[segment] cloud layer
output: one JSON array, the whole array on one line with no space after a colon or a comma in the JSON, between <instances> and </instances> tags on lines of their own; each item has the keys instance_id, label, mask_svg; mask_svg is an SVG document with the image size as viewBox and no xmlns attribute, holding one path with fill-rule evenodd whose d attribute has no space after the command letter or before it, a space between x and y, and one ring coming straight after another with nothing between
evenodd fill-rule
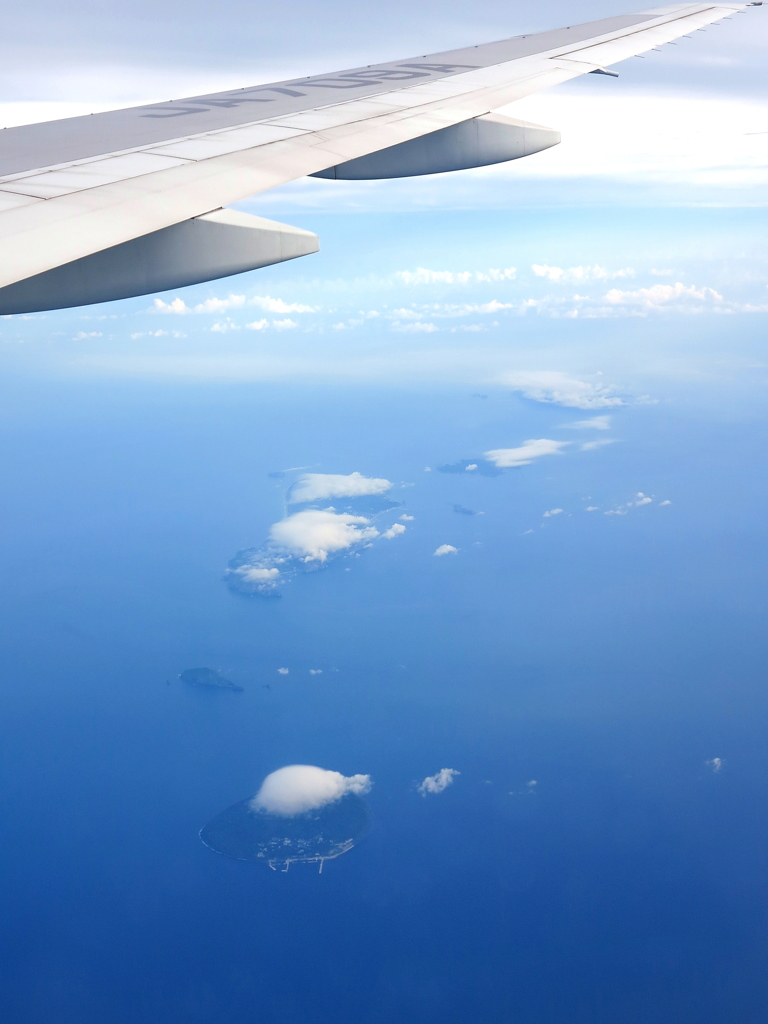
<instances>
[{"instance_id":1,"label":"cloud layer","mask_svg":"<svg viewBox=\"0 0 768 1024\"><path fill-rule=\"evenodd\" d=\"M265 778L258 792L249 803L254 812L263 812L290 817L323 807L337 801L349 793L361 795L369 792L372 784L369 775L357 774L348 778L337 772L310 765L296 765L282 767Z\"/></svg>"}]
</instances>

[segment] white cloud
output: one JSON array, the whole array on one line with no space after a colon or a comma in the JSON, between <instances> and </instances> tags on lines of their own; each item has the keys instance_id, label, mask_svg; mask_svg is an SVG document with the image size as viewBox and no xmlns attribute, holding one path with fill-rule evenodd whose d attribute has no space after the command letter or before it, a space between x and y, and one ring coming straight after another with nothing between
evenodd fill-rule
<instances>
[{"instance_id":1,"label":"white cloud","mask_svg":"<svg viewBox=\"0 0 768 1024\"><path fill-rule=\"evenodd\" d=\"M624 405L622 399L610 395L608 387L602 384L583 381L558 371L517 371L504 375L501 379L504 384L521 393L527 398L540 402L587 410Z\"/></svg>"},{"instance_id":2,"label":"white cloud","mask_svg":"<svg viewBox=\"0 0 768 1024\"><path fill-rule=\"evenodd\" d=\"M716 757L705 762L706 766L710 767L712 771L716 773L720 772L723 766L723 759Z\"/></svg>"},{"instance_id":3,"label":"white cloud","mask_svg":"<svg viewBox=\"0 0 768 1024\"><path fill-rule=\"evenodd\" d=\"M569 428L574 429L587 429L610 430L610 415L600 415L587 419L573 422L565 425Z\"/></svg>"},{"instance_id":4,"label":"white cloud","mask_svg":"<svg viewBox=\"0 0 768 1024\"><path fill-rule=\"evenodd\" d=\"M283 320L272 320L272 326L278 331L294 329L294 328L298 327L298 323L290 319L287 318Z\"/></svg>"},{"instance_id":5,"label":"white cloud","mask_svg":"<svg viewBox=\"0 0 768 1024\"><path fill-rule=\"evenodd\" d=\"M437 794L443 792L447 787L453 783L454 777L460 774L456 769L444 768L434 775L424 779L418 787L418 792L425 796L428 794Z\"/></svg>"},{"instance_id":6,"label":"white cloud","mask_svg":"<svg viewBox=\"0 0 768 1024\"><path fill-rule=\"evenodd\" d=\"M274 547L284 550L308 563L312 561L325 562L330 555L377 537L379 533L365 517L311 509L299 512L273 525L270 531L270 542Z\"/></svg>"},{"instance_id":7,"label":"white cloud","mask_svg":"<svg viewBox=\"0 0 768 1024\"><path fill-rule=\"evenodd\" d=\"M415 272L407 271L396 272L394 276L399 281L408 285L437 283L442 284L466 284L474 275L470 272L463 272L435 271L424 268L418 268Z\"/></svg>"},{"instance_id":8,"label":"white cloud","mask_svg":"<svg viewBox=\"0 0 768 1024\"><path fill-rule=\"evenodd\" d=\"M545 278L556 283L596 281L619 278L634 277L635 271L631 268L626 268L615 271L610 271L603 267L597 265L591 266L578 266L565 269L560 267L534 264L532 270L536 276Z\"/></svg>"},{"instance_id":9,"label":"white cloud","mask_svg":"<svg viewBox=\"0 0 768 1024\"><path fill-rule=\"evenodd\" d=\"M281 667L277 669L277 672L282 675L286 675L289 674L289 669L286 667Z\"/></svg>"},{"instance_id":10,"label":"white cloud","mask_svg":"<svg viewBox=\"0 0 768 1024\"><path fill-rule=\"evenodd\" d=\"M102 332L95 331L89 332L80 331L74 336L73 340L85 340L85 339L102 337L103 336Z\"/></svg>"},{"instance_id":11,"label":"white cloud","mask_svg":"<svg viewBox=\"0 0 768 1024\"><path fill-rule=\"evenodd\" d=\"M233 309L241 308L245 306L247 298L243 295L238 295L230 294L226 299L216 298L210 298L196 305L190 310L186 308L182 311L190 311L196 314L203 314L218 313ZM178 310L163 310L176 312ZM158 300L154 300L157 307Z\"/></svg>"},{"instance_id":12,"label":"white cloud","mask_svg":"<svg viewBox=\"0 0 768 1024\"><path fill-rule=\"evenodd\" d=\"M302 313L317 312L321 308L299 303L287 303L281 299L276 299L269 296L254 296L246 303L250 306L255 306L267 312L287 314L290 313Z\"/></svg>"},{"instance_id":13,"label":"white cloud","mask_svg":"<svg viewBox=\"0 0 768 1024\"><path fill-rule=\"evenodd\" d=\"M322 674L323 670L321 669L310 669L308 674L315 675Z\"/></svg>"},{"instance_id":14,"label":"white cloud","mask_svg":"<svg viewBox=\"0 0 768 1024\"><path fill-rule=\"evenodd\" d=\"M594 511L599 510L599 506L589 506L585 508L585 512L590 512Z\"/></svg>"},{"instance_id":15,"label":"white cloud","mask_svg":"<svg viewBox=\"0 0 768 1024\"><path fill-rule=\"evenodd\" d=\"M156 312L175 314L185 314L191 311L182 299L177 297L169 303L165 303L162 299L154 298L154 308Z\"/></svg>"},{"instance_id":16,"label":"white cloud","mask_svg":"<svg viewBox=\"0 0 768 1024\"><path fill-rule=\"evenodd\" d=\"M356 471L348 475L308 473L301 476L291 488L288 495L289 504L343 497L354 497L384 494L394 486L389 480L382 478L368 478Z\"/></svg>"},{"instance_id":17,"label":"white cloud","mask_svg":"<svg viewBox=\"0 0 768 1024\"><path fill-rule=\"evenodd\" d=\"M412 521L414 520L414 516L406 514L404 514L399 517L402 521Z\"/></svg>"},{"instance_id":18,"label":"white cloud","mask_svg":"<svg viewBox=\"0 0 768 1024\"><path fill-rule=\"evenodd\" d=\"M256 330L262 330L268 327L268 319L260 319L260 320L245 324L245 329Z\"/></svg>"},{"instance_id":19,"label":"white cloud","mask_svg":"<svg viewBox=\"0 0 768 1024\"><path fill-rule=\"evenodd\" d=\"M392 325L392 330L404 333L433 333L438 331L439 329L436 325L430 322L412 321L405 324L395 321Z\"/></svg>"},{"instance_id":20,"label":"white cloud","mask_svg":"<svg viewBox=\"0 0 768 1024\"><path fill-rule=\"evenodd\" d=\"M464 316L472 314L490 314L509 309L516 308L519 303L504 303L494 299L488 302L479 304L473 304L467 303L459 305L453 305L437 306L432 308L437 309L437 315L453 317Z\"/></svg>"},{"instance_id":21,"label":"white cloud","mask_svg":"<svg viewBox=\"0 0 768 1024\"><path fill-rule=\"evenodd\" d=\"M233 570L247 582L252 583L272 584L276 581L280 574L280 570L274 567L270 568L256 566L247 564Z\"/></svg>"},{"instance_id":22,"label":"white cloud","mask_svg":"<svg viewBox=\"0 0 768 1024\"><path fill-rule=\"evenodd\" d=\"M542 124L556 123L563 129L564 143L548 152L546 160L528 167L525 161L515 161L523 166L515 173L526 177L591 179L600 189L608 188L611 182L678 185L675 193L692 201L694 189L707 185L726 193L734 188L766 184L764 137L747 138L747 134L766 123L766 102L735 93L718 97L704 91L687 95L665 92L664 97L643 92L632 96L625 93L594 95L587 104L577 89L567 96L557 90L536 94L501 112ZM606 126L610 124L610 145L606 145Z\"/></svg>"},{"instance_id":23,"label":"white cloud","mask_svg":"<svg viewBox=\"0 0 768 1024\"><path fill-rule=\"evenodd\" d=\"M224 312L233 309L239 309L248 306L255 306L268 312L275 313L294 313L317 312L320 308L298 303L287 303L280 299L274 299L269 296L257 296L247 299L245 295L231 294L225 298L212 297L192 307L187 306L183 299L177 297L168 304L157 297L154 301L154 308L156 312L182 315L189 314L212 314Z\"/></svg>"},{"instance_id":24,"label":"white cloud","mask_svg":"<svg viewBox=\"0 0 768 1024\"><path fill-rule=\"evenodd\" d=\"M659 507L668 506L672 504L670 500L666 499L668 500L661 501Z\"/></svg>"},{"instance_id":25,"label":"white cloud","mask_svg":"<svg viewBox=\"0 0 768 1024\"><path fill-rule=\"evenodd\" d=\"M389 315L391 319L404 320L421 319L423 314L411 308L399 308L394 310Z\"/></svg>"},{"instance_id":26,"label":"white cloud","mask_svg":"<svg viewBox=\"0 0 768 1024\"><path fill-rule=\"evenodd\" d=\"M535 459L546 455L561 454L560 450L570 442L565 442L547 439L531 439L523 442L522 446L516 448L498 449L485 452L484 457L495 464L499 468L510 468L529 464Z\"/></svg>"},{"instance_id":27,"label":"white cloud","mask_svg":"<svg viewBox=\"0 0 768 1024\"><path fill-rule=\"evenodd\" d=\"M446 544L441 545L435 550L434 555L439 557L453 553L457 553L458 549L452 545Z\"/></svg>"},{"instance_id":28,"label":"white cloud","mask_svg":"<svg viewBox=\"0 0 768 1024\"><path fill-rule=\"evenodd\" d=\"M653 499L645 495L641 492L638 492L634 504L637 506L641 506L652 503Z\"/></svg>"},{"instance_id":29,"label":"white cloud","mask_svg":"<svg viewBox=\"0 0 768 1024\"><path fill-rule=\"evenodd\" d=\"M648 288L642 288L632 291L625 291L617 289L610 289L605 296L605 301L612 305L639 305L649 309L655 309L665 304L690 302L690 300L722 302L724 297L713 289L708 287L697 289L694 285L686 286L678 282L673 285L658 284Z\"/></svg>"},{"instance_id":30,"label":"white cloud","mask_svg":"<svg viewBox=\"0 0 768 1024\"><path fill-rule=\"evenodd\" d=\"M594 450L617 442L615 439L607 438L600 438L592 441L582 443L580 446L580 451L585 451Z\"/></svg>"},{"instance_id":31,"label":"white cloud","mask_svg":"<svg viewBox=\"0 0 768 1024\"><path fill-rule=\"evenodd\" d=\"M382 538L388 539L392 539L397 536L402 534L406 531L406 527L399 523L395 523L387 530L381 534Z\"/></svg>"},{"instance_id":32,"label":"white cloud","mask_svg":"<svg viewBox=\"0 0 768 1024\"><path fill-rule=\"evenodd\" d=\"M309 765L290 765L277 770L265 778L258 792L250 802L252 811L269 813L290 817L334 803L349 793L361 795L368 792L371 787L370 775L358 774L347 778L340 773Z\"/></svg>"},{"instance_id":33,"label":"white cloud","mask_svg":"<svg viewBox=\"0 0 768 1024\"><path fill-rule=\"evenodd\" d=\"M465 466L465 471L476 471L478 468L478 464L476 464L472 463Z\"/></svg>"},{"instance_id":34,"label":"white cloud","mask_svg":"<svg viewBox=\"0 0 768 1024\"><path fill-rule=\"evenodd\" d=\"M511 267L503 270L495 269L490 269L484 273L479 271L475 273L476 281L481 282L493 283L507 280L514 280L516 276L516 268Z\"/></svg>"},{"instance_id":35,"label":"white cloud","mask_svg":"<svg viewBox=\"0 0 768 1024\"><path fill-rule=\"evenodd\" d=\"M543 518L547 518L556 516L563 513L565 511L561 508L556 508L543 512Z\"/></svg>"}]
</instances>

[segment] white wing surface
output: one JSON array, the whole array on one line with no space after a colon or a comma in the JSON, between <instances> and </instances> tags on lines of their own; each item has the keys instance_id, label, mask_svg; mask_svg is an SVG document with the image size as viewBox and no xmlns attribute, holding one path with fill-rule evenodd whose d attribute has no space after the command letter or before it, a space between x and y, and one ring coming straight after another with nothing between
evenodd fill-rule
<instances>
[{"instance_id":1,"label":"white wing surface","mask_svg":"<svg viewBox=\"0 0 768 1024\"><path fill-rule=\"evenodd\" d=\"M309 174L335 175L341 165L364 167L360 158L478 119L520 98L667 43L756 3L681 4L458 50L325 75L0 131L0 313L98 301L101 295L66 284L98 270L98 254L155 233L166 242L166 256L172 259L174 233L163 233L254 194ZM57 279L59 291L72 287L72 299L30 302L29 296ZM162 280L146 276L122 294L139 294L163 288ZM275 232L291 232L295 256L297 230L276 224ZM492 132L506 131L502 118L490 118ZM46 276L70 264L67 279ZM317 249L315 237L306 233L306 252ZM415 174L423 163L408 149ZM202 280L222 275L207 268L206 275L188 278ZM264 233L269 222L260 221L253 229Z\"/></svg>"}]
</instances>

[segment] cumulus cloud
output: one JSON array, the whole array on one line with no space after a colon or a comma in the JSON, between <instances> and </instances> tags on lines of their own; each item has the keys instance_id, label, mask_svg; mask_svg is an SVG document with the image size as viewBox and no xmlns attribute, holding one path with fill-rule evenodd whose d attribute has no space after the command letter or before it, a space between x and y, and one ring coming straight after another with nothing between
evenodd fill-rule
<instances>
[{"instance_id":1,"label":"cumulus cloud","mask_svg":"<svg viewBox=\"0 0 768 1024\"><path fill-rule=\"evenodd\" d=\"M255 306L267 312L284 314L291 313L300 313L317 312L321 308L299 303L287 303L281 299L276 299L269 296L254 296L248 302L248 306Z\"/></svg>"},{"instance_id":2,"label":"cumulus cloud","mask_svg":"<svg viewBox=\"0 0 768 1024\"><path fill-rule=\"evenodd\" d=\"M439 329L436 325L430 322L417 321L413 321L403 324L396 320L392 325L392 330L404 333L433 333L438 331Z\"/></svg>"},{"instance_id":3,"label":"cumulus cloud","mask_svg":"<svg viewBox=\"0 0 768 1024\"><path fill-rule=\"evenodd\" d=\"M180 298L177 297L168 304L159 298L155 298L154 303L155 312L175 314L184 314L190 312L190 308L186 306L185 302Z\"/></svg>"},{"instance_id":4,"label":"cumulus cloud","mask_svg":"<svg viewBox=\"0 0 768 1024\"><path fill-rule=\"evenodd\" d=\"M720 772L723 766L723 759L716 757L705 762L706 766L710 767L712 771L716 773Z\"/></svg>"},{"instance_id":5,"label":"cumulus cloud","mask_svg":"<svg viewBox=\"0 0 768 1024\"><path fill-rule=\"evenodd\" d=\"M286 675L289 674L289 669L286 667L281 667L277 669L278 673L282 675Z\"/></svg>"},{"instance_id":6,"label":"cumulus cloud","mask_svg":"<svg viewBox=\"0 0 768 1024\"><path fill-rule=\"evenodd\" d=\"M419 268L415 271L400 271L395 273L395 278L406 285L427 284L452 284L456 283L465 284L474 277L471 272L463 272L435 271L424 268Z\"/></svg>"},{"instance_id":7,"label":"cumulus cloud","mask_svg":"<svg viewBox=\"0 0 768 1024\"><path fill-rule=\"evenodd\" d=\"M632 291L625 291L618 289L610 289L605 296L605 301L612 305L638 305L651 309L674 303L688 303L692 300L723 302L723 296L711 288L705 287L698 289L694 286L686 286L678 282L673 285L658 284L648 288L642 288Z\"/></svg>"},{"instance_id":8,"label":"cumulus cloud","mask_svg":"<svg viewBox=\"0 0 768 1024\"><path fill-rule=\"evenodd\" d=\"M458 317L474 314L491 314L517 307L517 303L505 303L494 299L485 303L475 304L467 303L459 305L454 304L434 307L438 316Z\"/></svg>"},{"instance_id":9,"label":"cumulus cloud","mask_svg":"<svg viewBox=\"0 0 768 1024\"><path fill-rule=\"evenodd\" d=\"M545 439L531 439L523 442L520 447L514 448L490 450L484 453L484 457L499 468L510 468L529 464L537 458L547 455L560 454L562 448L566 446L568 442Z\"/></svg>"},{"instance_id":10,"label":"cumulus cloud","mask_svg":"<svg viewBox=\"0 0 768 1024\"><path fill-rule=\"evenodd\" d=\"M591 266L578 266L565 269L556 266L540 265L533 264L532 269L536 276L545 278L556 283L580 282L605 280L619 278L634 277L635 271L631 268L626 268L615 271L610 271L606 268L597 265Z\"/></svg>"},{"instance_id":11,"label":"cumulus cloud","mask_svg":"<svg viewBox=\"0 0 768 1024\"><path fill-rule=\"evenodd\" d=\"M270 542L276 548L285 551L306 563L314 561L325 562L330 555L375 538L380 535L365 517L311 509L299 512L273 525L270 530Z\"/></svg>"},{"instance_id":12,"label":"cumulus cloud","mask_svg":"<svg viewBox=\"0 0 768 1024\"><path fill-rule=\"evenodd\" d=\"M556 516L563 513L565 511L561 508L556 508L543 512L543 518L547 518Z\"/></svg>"},{"instance_id":13,"label":"cumulus cloud","mask_svg":"<svg viewBox=\"0 0 768 1024\"><path fill-rule=\"evenodd\" d=\"M315 675L322 674L323 670L321 669L310 669L308 674Z\"/></svg>"},{"instance_id":14,"label":"cumulus cloud","mask_svg":"<svg viewBox=\"0 0 768 1024\"><path fill-rule=\"evenodd\" d=\"M275 567L268 568L251 565L245 565L236 570L242 577L245 581L253 583L271 583L277 580L280 574L279 569Z\"/></svg>"},{"instance_id":15,"label":"cumulus cloud","mask_svg":"<svg viewBox=\"0 0 768 1024\"><path fill-rule=\"evenodd\" d=\"M289 817L315 810L335 802L350 793L361 795L369 792L371 785L370 776L361 774L345 777L341 773L310 765L290 765L277 770L265 778L258 792L249 803L254 812L264 812Z\"/></svg>"},{"instance_id":16,"label":"cumulus cloud","mask_svg":"<svg viewBox=\"0 0 768 1024\"><path fill-rule=\"evenodd\" d=\"M418 267L416 271L399 271L394 274L395 280L406 285L435 284L466 284L474 279L480 283L496 283L516 279L516 268L511 267L507 268L491 268L485 271L462 271L458 272L446 271L437 271Z\"/></svg>"},{"instance_id":17,"label":"cumulus cloud","mask_svg":"<svg viewBox=\"0 0 768 1024\"><path fill-rule=\"evenodd\" d=\"M368 478L356 471L348 475L309 473L303 474L290 489L287 500L289 504L294 504L343 497L357 497L384 494L394 486L389 480L382 478Z\"/></svg>"},{"instance_id":18,"label":"cumulus cloud","mask_svg":"<svg viewBox=\"0 0 768 1024\"><path fill-rule=\"evenodd\" d=\"M399 523L395 523L387 530L381 534L382 538L388 539L392 539L397 536L404 533L406 531L406 527Z\"/></svg>"},{"instance_id":19,"label":"cumulus cloud","mask_svg":"<svg viewBox=\"0 0 768 1024\"><path fill-rule=\"evenodd\" d=\"M399 517L402 521L412 521L414 520L414 516L406 514L404 514Z\"/></svg>"},{"instance_id":20,"label":"cumulus cloud","mask_svg":"<svg viewBox=\"0 0 768 1024\"><path fill-rule=\"evenodd\" d=\"M465 471L476 471L478 468L478 464L474 463L470 463L465 466Z\"/></svg>"},{"instance_id":21,"label":"cumulus cloud","mask_svg":"<svg viewBox=\"0 0 768 1024\"><path fill-rule=\"evenodd\" d=\"M671 501L667 499L661 502L659 507L667 506L671 505Z\"/></svg>"},{"instance_id":22,"label":"cumulus cloud","mask_svg":"<svg viewBox=\"0 0 768 1024\"><path fill-rule=\"evenodd\" d=\"M586 410L619 406L624 404L621 398L610 395L610 389L602 384L583 381L558 371L516 371L505 375L501 378L502 382L525 397L539 402Z\"/></svg>"},{"instance_id":23,"label":"cumulus cloud","mask_svg":"<svg viewBox=\"0 0 768 1024\"><path fill-rule=\"evenodd\" d=\"M647 496L642 493L644 492L638 492L634 503L636 506L640 506L652 503L652 498Z\"/></svg>"},{"instance_id":24,"label":"cumulus cloud","mask_svg":"<svg viewBox=\"0 0 768 1024\"><path fill-rule=\"evenodd\" d=\"M485 272L476 272L475 277L478 282L494 283L506 280L514 280L516 276L516 268L512 267L501 270L499 269L490 269Z\"/></svg>"},{"instance_id":25,"label":"cumulus cloud","mask_svg":"<svg viewBox=\"0 0 768 1024\"><path fill-rule=\"evenodd\" d=\"M439 557L453 553L457 553L458 549L450 544L442 544L435 550L434 555Z\"/></svg>"},{"instance_id":26,"label":"cumulus cloud","mask_svg":"<svg viewBox=\"0 0 768 1024\"><path fill-rule=\"evenodd\" d=\"M259 319L261 320L254 321L250 323L245 324L245 328L251 330L262 330L268 327L268 319Z\"/></svg>"},{"instance_id":27,"label":"cumulus cloud","mask_svg":"<svg viewBox=\"0 0 768 1024\"><path fill-rule=\"evenodd\" d=\"M594 511L599 510L599 506L589 506L585 508L585 512L590 512Z\"/></svg>"},{"instance_id":28,"label":"cumulus cloud","mask_svg":"<svg viewBox=\"0 0 768 1024\"><path fill-rule=\"evenodd\" d=\"M444 768L432 776L426 777L418 787L418 792L425 796L428 794L435 794L443 792L447 787L453 783L454 777L460 774L456 769Z\"/></svg>"},{"instance_id":29,"label":"cumulus cloud","mask_svg":"<svg viewBox=\"0 0 768 1024\"><path fill-rule=\"evenodd\" d=\"M154 301L154 308L156 312L181 315L190 314L216 314L230 310L243 308L247 306L255 306L268 312L275 313L297 313L316 312L321 308L298 303L287 303L281 299L275 299L269 296L255 296L249 299L244 295L231 294L225 298L212 297L191 307L178 297L167 303L157 297Z\"/></svg>"}]
</instances>

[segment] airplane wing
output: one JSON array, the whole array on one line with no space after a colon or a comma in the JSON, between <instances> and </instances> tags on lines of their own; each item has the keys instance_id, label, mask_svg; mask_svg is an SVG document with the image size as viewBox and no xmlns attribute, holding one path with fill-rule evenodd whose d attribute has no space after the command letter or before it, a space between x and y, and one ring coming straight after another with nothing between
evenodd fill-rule
<instances>
[{"instance_id":1,"label":"airplane wing","mask_svg":"<svg viewBox=\"0 0 768 1024\"><path fill-rule=\"evenodd\" d=\"M590 72L608 74L605 67L678 38L758 3L685 3L457 50L324 75L3 130L0 134L0 314L58 308L147 293L225 276L318 250L316 235L222 207L308 174L334 178L387 177L477 166L526 155L560 141L557 132L493 114L495 110L527 95Z\"/></svg>"}]
</instances>

